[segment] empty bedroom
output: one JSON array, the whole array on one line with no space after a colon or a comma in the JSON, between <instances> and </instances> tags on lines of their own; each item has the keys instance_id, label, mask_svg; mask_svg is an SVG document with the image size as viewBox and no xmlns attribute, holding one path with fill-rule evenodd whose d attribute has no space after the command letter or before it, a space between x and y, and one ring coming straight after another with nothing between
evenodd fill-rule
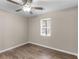
<instances>
[{"instance_id":1,"label":"empty bedroom","mask_svg":"<svg viewBox=\"0 0 79 59\"><path fill-rule=\"evenodd\" d=\"M0 0L0 59L78 59L78 0Z\"/></svg>"}]
</instances>

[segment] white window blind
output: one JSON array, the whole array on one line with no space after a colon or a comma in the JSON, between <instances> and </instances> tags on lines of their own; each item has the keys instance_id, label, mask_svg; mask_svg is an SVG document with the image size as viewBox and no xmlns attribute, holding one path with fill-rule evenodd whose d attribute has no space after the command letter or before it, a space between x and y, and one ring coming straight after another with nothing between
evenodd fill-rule
<instances>
[{"instance_id":1,"label":"white window blind","mask_svg":"<svg viewBox=\"0 0 79 59\"><path fill-rule=\"evenodd\" d=\"M51 36L51 18L43 18L45 19L41 19L40 22L40 35L43 36Z\"/></svg>"}]
</instances>

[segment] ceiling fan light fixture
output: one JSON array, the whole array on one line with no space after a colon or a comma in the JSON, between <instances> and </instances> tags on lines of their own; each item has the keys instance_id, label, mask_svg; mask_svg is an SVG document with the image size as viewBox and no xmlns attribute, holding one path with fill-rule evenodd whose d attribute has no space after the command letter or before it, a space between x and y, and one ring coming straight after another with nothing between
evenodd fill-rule
<instances>
[{"instance_id":1,"label":"ceiling fan light fixture","mask_svg":"<svg viewBox=\"0 0 79 59\"><path fill-rule=\"evenodd\" d=\"M31 6L27 4L23 6L23 10L29 12L31 11Z\"/></svg>"}]
</instances>

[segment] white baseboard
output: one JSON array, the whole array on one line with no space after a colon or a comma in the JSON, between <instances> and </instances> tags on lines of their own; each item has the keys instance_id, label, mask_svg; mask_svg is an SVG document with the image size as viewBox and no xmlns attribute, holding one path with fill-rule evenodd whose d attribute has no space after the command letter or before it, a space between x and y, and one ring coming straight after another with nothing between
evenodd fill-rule
<instances>
[{"instance_id":1,"label":"white baseboard","mask_svg":"<svg viewBox=\"0 0 79 59\"><path fill-rule=\"evenodd\" d=\"M23 45L28 44L28 42L20 44L19 44L15 46L5 49L0 51L0 53L7 52L5 51L11 50L15 48L19 47Z\"/></svg>"},{"instance_id":2,"label":"white baseboard","mask_svg":"<svg viewBox=\"0 0 79 59\"><path fill-rule=\"evenodd\" d=\"M58 51L69 54L77 56L79 55L76 53L74 53L67 51L55 48L44 45L33 42L27 42L30 43L37 45L44 47L51 49Z\"/></svg>"},{"instance_id":3,"label":"white baseboard","mask_svg":"<svg viewBox=\"0 0 79 59\"><path fill-rule=\"evenodd\" d=\"M78 54L67 51L55 48L44 45L33 42L27 42L25 43L19 44L15 46L5 49L1 51L0 52L1 53L5 52L12 49L19 47L26 44L31 43L37 45L44 47L55 50L62 52L73 55L78 56Z\"/></svg>"}]
</instances>

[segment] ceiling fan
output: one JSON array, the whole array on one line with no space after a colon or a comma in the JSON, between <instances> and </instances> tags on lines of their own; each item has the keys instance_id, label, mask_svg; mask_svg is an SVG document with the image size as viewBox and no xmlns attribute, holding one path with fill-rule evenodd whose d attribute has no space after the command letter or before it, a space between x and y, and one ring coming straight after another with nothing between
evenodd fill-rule
<instances>
[{"instance_id":1,"label":"ceiling fan","mask_svg":"<svg viewBox=\"0 0 79 59\"><path fill-rule=\"evenodd\" d=\"M19 12L23 10L29 12L30 14L33 14L32 9L34 9L34 10L43 10L44 8L43 7L33 7L31 5L33 1L33 0L20 0L20 1L22 1L22 3L16 2L16 0L7 0L9 2L13 3L13 4L20 5L22 8L16 10L16 12ZM19 0L18 1L19 1Z\"/></svg>"}]
</instances>

